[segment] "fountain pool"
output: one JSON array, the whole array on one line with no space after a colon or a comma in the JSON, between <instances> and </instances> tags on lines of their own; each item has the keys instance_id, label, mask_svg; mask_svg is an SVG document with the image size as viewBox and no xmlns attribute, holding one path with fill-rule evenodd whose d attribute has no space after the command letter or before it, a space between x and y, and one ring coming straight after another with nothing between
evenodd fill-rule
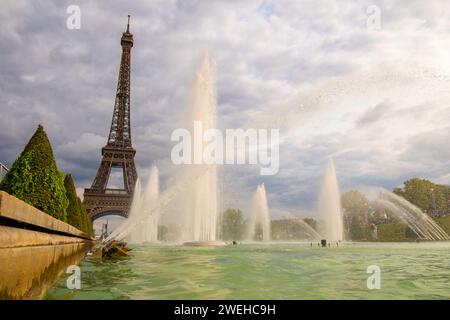
<instances>
[{"instance_id":1,"label":"fountain pool","mask_svg":"<svg viewBox=\"0 0 450 320\"><path fill-rule=\"evenodd\" d=\"M394 243L357 243L345 242L342 246L330 248L311 247L309 243L257 243L220 247L193 247L165 245L135 245L131 259L119 261L101 261L88 257L80 263L82 277L80 290L69 290L66 286L66 275L47 291L46 299L450 299L448 266L450 261L450 242ZM369 290L366 285L368 276L367 269L371 265L378 265L381 270L381 290Z\"/></svg>"}]
</instances>

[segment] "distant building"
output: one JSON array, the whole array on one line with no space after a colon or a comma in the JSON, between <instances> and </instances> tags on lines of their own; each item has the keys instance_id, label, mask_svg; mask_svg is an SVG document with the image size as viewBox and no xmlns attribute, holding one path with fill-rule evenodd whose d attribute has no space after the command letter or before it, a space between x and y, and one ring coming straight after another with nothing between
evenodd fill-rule
<instances>
[{"instance_id":1,"label":"distant building","mask_svg":"<svg viewBox=\"0 0 450 320\"><path fill-rule=\"evenodd\" d=\"M5 177L7 172L8 172L8 168L0 162L0 181Z\"/></svg>"}]
</instances>

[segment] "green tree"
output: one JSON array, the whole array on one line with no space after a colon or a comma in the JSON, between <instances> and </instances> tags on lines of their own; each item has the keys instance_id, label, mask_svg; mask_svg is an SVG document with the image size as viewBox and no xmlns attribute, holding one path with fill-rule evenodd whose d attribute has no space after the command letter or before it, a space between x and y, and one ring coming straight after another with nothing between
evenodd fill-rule
<instances>
[{"instance_id":1,"label":"green tree","mask_svg":"<svg viewBox=\"0 0 450 320\"><path fill-rule=\"evenodd\" d=\"M450 214L450 186L446 185L440 185L440 187L442 191L445 196L446 203L445 210L443 214L445 216L449 216Z\"/></svg>"},{"instance_id":2,"label":"green tree","mask_svg":"<svg viewBox=\"0 0 450 320\"><path fill-rule=\"evenodd\" d=\"M369 221L371 210L369 202L365 195L358 191L354 190L350 190L342 196L341 200L342 204L344 220L344 224L345 232L348 238L352 240L360 240L369 239L370 234L369 225Z\"/></svg>"},{"instance_id":3,"label":"green tree","mask_svg":"<svg viewBox=\"0 0 450 320\"><path fill-rule=\"evenodd\" d=\"M439 216L447 214L447 201L446 197L448 192L445 186L438 185L426 179L412 178L404 182L403 188L398 188L394 189L394 193L404 198L418 207L425 212L432 216Z\"/></svg>"},{"instance_id":4,"label":"green tree","mask_svg":"<svg viewBox=\"0 0 450 320\"><path fill-rule=\"evenodd\" d=\"M363 219L367 220L369 215L371 211L369 201L366 196L362 193L358 191L354 190L350 190L343 195L341 200L343 209L344 209L347 215L352 216L362 217Z\"/></svg>"},{"instance_id":5,"label":"green tree","mask_svg":"<svg viewBox=\"0 0 450 320\"><path fill-rule=\"evenodd\" d=\"M356 218L353 218L350 223L349 233L348 234L348 238L352 240L370 240L371 238L370 230L370 226L367 224Z\"/></svg>"},{"instance_id":6,"label":"green tree","mask_svg":"<svg viewBox=\"0 0 450 320\"><path fill-rule=\"evenodd\" d=\"M66 174L64 181L64 185L66 190L66 195L68 200L67 217L67 222L73 226L81 230L85 227L82 223L82 213L81 208L79 204L79 200L76 194L76 191L72 176L70 174Z\"/></svg>"},{"instance_id":7,"label":"green tree","mask_svg":"<svg viewBox=\"0 0 450 320\"><path fill-rule=\"evenodd\" d=\"M20 155L14 163L4 179L1 182L0 189L5 191L14 196L58 219L66 222L66 211L68 204L64 182L64 174L58 170L50 143L42 125L39 125L37 129Z\"/></svg>"},{"instance_id":8,"label":"green tree","mask_svg":"<svg viewBox=\"0 0 450 320\"><path fill-rule=\"evenodd\" d=\"M245 235L245 220L243 216L242 211L238 209L233 209L229 208L221 216L221 222L222 230L221 228L222 236L222 240L242 240Z\"/></svg>"}]
</instances>

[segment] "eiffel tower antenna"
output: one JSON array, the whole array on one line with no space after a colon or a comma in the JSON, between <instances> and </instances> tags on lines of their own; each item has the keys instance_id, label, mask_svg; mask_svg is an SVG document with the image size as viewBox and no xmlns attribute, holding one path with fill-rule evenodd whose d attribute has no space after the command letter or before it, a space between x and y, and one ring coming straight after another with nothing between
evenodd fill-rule
<instances>
[{"instance_id":1,"label":"eiffel tower antenna","mask_svg":"<svg viewBox=\"0 0 450 320\"><path fill-rule=\"evenodd\" d=\"M134 43L133 36L129 31L130 15L128 15L127 31L123 33L121 39L122 53L114 107L110 130L107 143L102 149L102 159L94 180L90 188L85 189L84 194L84 203L89 217L94 220L102 216L113 214L128 217L128 213L131 202L137 175L134 161L135 151L132 146L131 136L130 90L131 56L131 49ZM112 168L120 168L123 174L123 188L120 189L108 188L108 182L110 178Z\"/></svg>"}]
</instances>

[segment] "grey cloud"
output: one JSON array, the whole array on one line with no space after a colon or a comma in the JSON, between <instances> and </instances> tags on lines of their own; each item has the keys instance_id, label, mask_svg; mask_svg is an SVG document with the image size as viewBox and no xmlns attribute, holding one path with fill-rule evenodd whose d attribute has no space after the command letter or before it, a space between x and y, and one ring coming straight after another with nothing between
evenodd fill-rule
<instances>
[{"instance_id":1,"label":"grey cloud","mask_svg":"<svg viewBox=\"0 0 450 320\"><path fill-rule=\"evenodd\" d=\"M379 70L381 57L394 60L408 52L415 39L399 26L414 26L417 20L426 19L430 30L444 47L447 43L438 8L421 1L414 1L406 7L401 1L376 1L382 9L384 30L373 34L365 30L365 8L374 1L341 2L291 1L134 1L130 4L119 1L78 1L82 11L82 29L71 31L65 27L66 7L74 1L25 1L2 2L0 38L0 160L10 166L39 123L44 124L55 151L61 169L74 175L78 188L85 187L91 183L100 161L100 149L106 141L112 114L120 57L120 37L125 27L127 13L132 14L131 29L136 38L132 53L132 132L139 174L144 178L150 163L158 163L164 187L169 183L175 168L169 159L171 147L170 134L181 122L192 77L205 51L218 62L218 79L219 123L224 128L247 127L259 122L261 115L270 118L282 116L301 126L308 126L310 122L292 108L281 109L283 102L300 89L313 87L337 76L347 77L362 70ZM409 141L410 146L401 157L391 154L377 143L376 135L388 129L374 125L376 132L367 124L375 124L382 119L402 118L386 101L364 111L360 118L351 117L348 121L358 126L341 128L343 117L334 117L336 127L322 133L315 130L306 131L300 141L287 141L280 149L280 173L272 177L260 177L256 166L224 166L223 171L224 205L246 205L258 183L265 182L271 206L292 212L303 212L300 208L313 209L327 158L334 153L339 177L343 190L359 184L376 184L390 188L412 173L436 175L445 169L447 152L421 151L421 145L443 148L445 132L416 136ZM320 112L331 113L337 111L330 107ZM441 1L444 12L448 10L447 2ZM435 170L423 170L428 166L435 166ZM419 55L419 62L428 63ZM419 117L414 121L429 121ZM441 110L441 118L448 114Z\"/></svg>"},{"instance_id":2,"label":"grey cloud","mask_svg":"<svg viewBox=\"0 0 450 320\"><path fill-rule=\"evenodd\" d=\"M370 124L378 121L388 114L392 107L389 103L388 101L383 101L372 108L368 110L358 119L357 124L360 125L368 125Z\"/></svg>"}]
</instances>

